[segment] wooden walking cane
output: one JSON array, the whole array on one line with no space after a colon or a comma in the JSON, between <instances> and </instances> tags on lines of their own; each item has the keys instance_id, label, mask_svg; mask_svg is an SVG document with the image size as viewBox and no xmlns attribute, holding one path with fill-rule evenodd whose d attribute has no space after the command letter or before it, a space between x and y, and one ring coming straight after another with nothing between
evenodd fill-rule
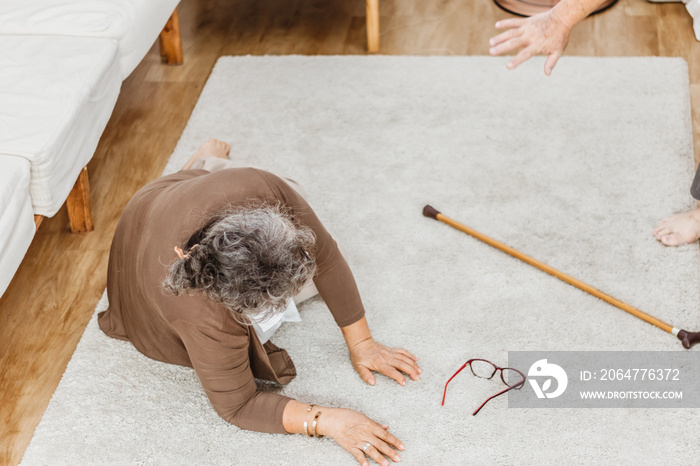
<instances>
[{"instance_id":1,"label":"wooden walking cane","mask_svg":"<svg viewBox=\"0 0 700 466\"><path fill-rule=\"evenodd\" d=\"M687 349L700 340L700 332L690 332L674 327L667 323L605 293L577 279L496 240L458 222L442 214L430 205L426 205L423 210L423 215L440 221L512 256L549 274L561 280L609 303L677 337Z\"/></svg>"}]
</instances>

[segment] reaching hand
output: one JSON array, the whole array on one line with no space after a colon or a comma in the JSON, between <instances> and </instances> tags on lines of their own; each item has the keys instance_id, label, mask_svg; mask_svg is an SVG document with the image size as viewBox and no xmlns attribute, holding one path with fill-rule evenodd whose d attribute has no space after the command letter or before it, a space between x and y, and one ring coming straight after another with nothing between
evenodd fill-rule
<instances>
[{"instance_id":1,"label":"reaching hand","mask_svg":"<svg viewBox=\"0 0 700 466\"><path fill-rule=\"evenodd\" d=\"M571 28L550 11L527 18L509 19L497 22L495 26L498 29L508 29L508 30L490 39L489 43L491 47L489 53L494 56L503 54L518 49L522 49L507 65L507 69L513 69L533 56L539 54L548 55L544 70L548 77L568 44Z\"/></svg>"},{"instance_id":2,"label":"reaching hand","mask_svg":"<svg viewBox=\"0 0 700 466\"><path fill-rule=\"evenodd\" d=\"M354 368L363 380L370 385L375 385L375 380L371 371L376 371L385 375L395 380L400 384L405 385L406 381L404 376L401 372L408 374L414 380L420 380L419 374L423 372L416 363L418 359L408 351L401 349L390 348L376 342L373 338L368 338L349 347L351 360Z\"/></svg>"},{"instance_id":3,"label":"reaching hand","mask_svg":"<svg viewBox=\"0 0 700 466\"><path fill-rule=\"evenodd\" d=\"M322 430L321 434L330 436L343 448L352 454L362 466L368 466L366 455L373 459L379 464L388 466L389 462L385 459L386 455L395 462L400 461L400 457L394 449L404 450L404 444L388 431L388 425L381 425L361 413L347 409L331 409L327 415L328 423L321 423L322 417L319 421L319 426Z\"/></svg>"}]
</instances>

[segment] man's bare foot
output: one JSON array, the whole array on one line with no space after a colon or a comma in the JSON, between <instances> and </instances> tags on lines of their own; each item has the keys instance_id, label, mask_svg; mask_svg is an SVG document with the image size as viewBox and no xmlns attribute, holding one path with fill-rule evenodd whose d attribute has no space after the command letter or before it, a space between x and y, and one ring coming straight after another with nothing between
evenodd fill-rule
<instances>
[{"instance_id":1,"label":"man's bare foot","mask_svg":"<svg viewBox=\"0 0 700 466\"><path fill-rule=\"evenodd\" d=\"M660 221L653 233L657 240L668 246L677 246L694 242L700 238L700 207L689 212L678 214Z\"/></svg>"},{"instance_id":2,"label":"man's bare foot","mask_svg":"<svg viewBox=\"0 0 700 466\"><path fill-rule=\"evenodd\" d=\"M231 147L228 143L215 139L211 139L204 143L182 168L185 170L190 169L196 161L208 157L216 157L224 159L228 158Z\"/></svg>"}]
</instances>

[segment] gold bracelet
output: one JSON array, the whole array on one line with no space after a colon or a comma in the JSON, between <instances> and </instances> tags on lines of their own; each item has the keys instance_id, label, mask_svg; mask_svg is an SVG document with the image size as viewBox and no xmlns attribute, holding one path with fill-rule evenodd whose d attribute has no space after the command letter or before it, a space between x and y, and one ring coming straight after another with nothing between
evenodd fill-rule
<instances>
[{"instance_id":1,"label":"gold bracelet","mask_svg":"<svg viewBox=\"0 0 700 466\"><path fill-rule=\"evenodd\" d=\"M316 433L317 421L320 416L323 413L320 411L318 411L315 416L312 425L312 432L311 436L313 436L317 438L323 438L323 435L318 434Z\"/></svg>"},{"instance_id":2,"label":"gold bracelet","mask_svg":"<svg viewBox=\"0 0 700 466\"><path fill-rule=\"evenodd\" d=\"M308 437L313 437L313 434L310 434L308 430L308 422L306 421L303 422L304 431ZM311 403L307 409L307 412L310 412L313 408L316 405L312 404Z\"/></svg>"}]
</instances>

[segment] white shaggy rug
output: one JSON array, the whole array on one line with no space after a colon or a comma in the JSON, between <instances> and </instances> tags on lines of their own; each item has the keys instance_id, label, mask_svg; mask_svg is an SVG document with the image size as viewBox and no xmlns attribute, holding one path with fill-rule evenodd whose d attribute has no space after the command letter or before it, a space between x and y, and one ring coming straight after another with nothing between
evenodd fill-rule
<instances>
[{"instance_id":1,"label":"white shaggy rug","mask_svg":"<svg viewBox=\"0 0 700 466\"><path fill-rule=\"evenodd\" d=\"M287 57L223 57L217 63L165 172L173 172L209 137L231 141L234 160L284 173L307 188L312 206L343 246L362 293L374 338L389 345L405 347L421 358L423 380L402 387L380 375L375 387L366 386L352 370L340 332L320 299L301 306L302 324L285 324L272 340L289 351L300 375L280 392L307 402L353 408L387 424L406 445L402 464L511 464L696 462L700 411L661 409L509 409L506 396L492 401L474 418L470 413L500 386L465 374L455 379L445 407L439 406L444 382L467 358L482 357L506 366L509 350L683 350L678 339L421 214L425 204L575 276L674 325L692 330L700 328L700 259L697 246L665 249L650 234L659 218L694 207L688 191L693 172L689 88L685 61L671 58L564 58L551 78L543 76L541 59L507 73L504 60L485 57ZM129 344L104 336L92 319L23 459L25 465L134 464L355 464L355 460L331 440L244 432L216 417L192 370L147 360Z\"/></svg>"}]
</instances>

